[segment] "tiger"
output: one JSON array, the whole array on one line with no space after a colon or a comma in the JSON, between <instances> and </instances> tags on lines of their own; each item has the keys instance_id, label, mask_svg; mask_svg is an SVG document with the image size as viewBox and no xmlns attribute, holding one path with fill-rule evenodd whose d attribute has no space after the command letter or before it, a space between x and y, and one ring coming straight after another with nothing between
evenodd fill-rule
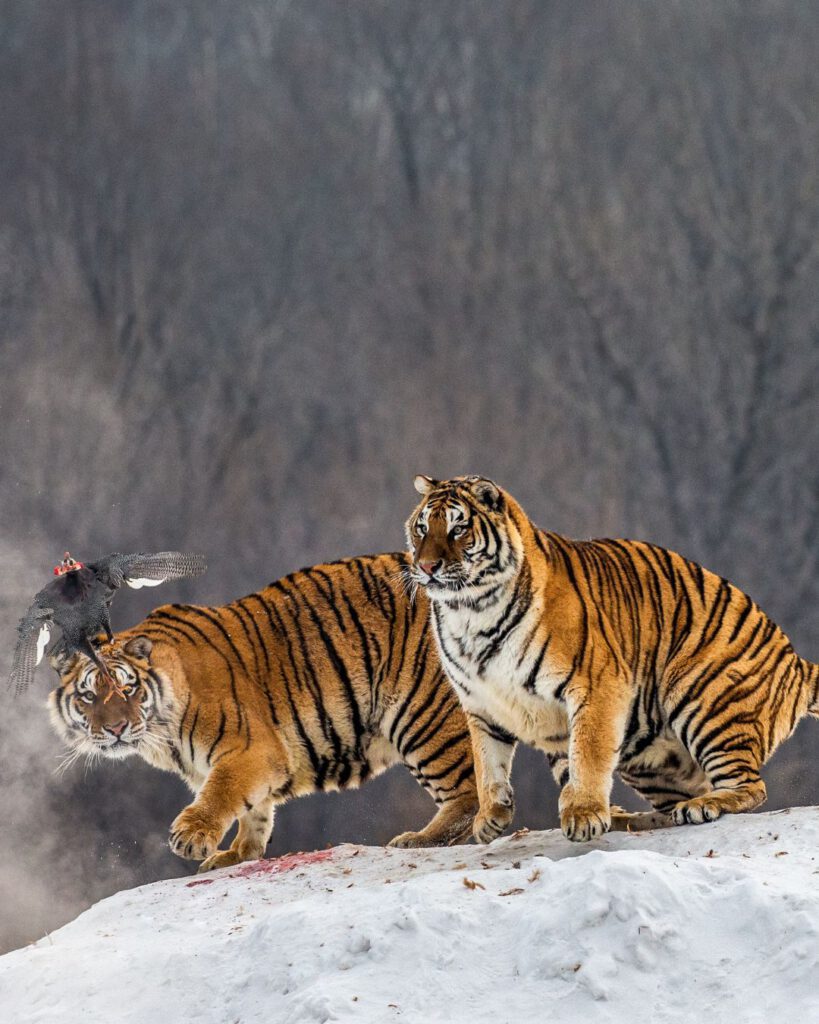
<instances>
[{"instance_id":1,"label":"tiger","mask_svg":"<svg viewBox=\"0 0 819 1024\"><path fill-rule=\"evenodd\" d=\"M508 775L518 739L545 752L560 790L558 806L562 831L569 840L587 842L622 824L622 811L609 805L614 770L652 806L624 825L633 829L712 822L724 814L754 810L767 798L759 770L805 714L819 716L819 667L797 655L785 633L741 589L681 555L647 542L612 539L578 541L538 529L511 495L485 476L461 476L441 481L418 475L414 487L423 497L406 522L412 582L429 597L433 630L443 666L467 713L476 767L480 806L474 827L476 839L488 843L506 828L515 803Z\"/></svg>"},{"instance_id":2,"label":"tiger","mask_svg":"<svg viewBox=\"0 0 819 1024\"><path fill-rule=\"evenodd\" d=\"M49 695L50 721L75 754L115 760L137 754L151 765L180 775L196 796L171 824L169 846L180 857L201 862L200 872L261 858L271 837L275 807L288 799L316 792L353 788L401 761L438 805L437 813L422 830L403 832L390 843L403 848L454 844L469 838L478 803L469 731L456 697L444 675L428 625L427 600L409 601L401 578L410 566L401 553L359 557L305 568L225 606L167 605L155 609L139 624L100 644L100 654L123 691L113 693L89 658L57 648L49 656L60 682ZM235 820L239 827L228 849L218 848Z\"/></svg>"}]
</instances>

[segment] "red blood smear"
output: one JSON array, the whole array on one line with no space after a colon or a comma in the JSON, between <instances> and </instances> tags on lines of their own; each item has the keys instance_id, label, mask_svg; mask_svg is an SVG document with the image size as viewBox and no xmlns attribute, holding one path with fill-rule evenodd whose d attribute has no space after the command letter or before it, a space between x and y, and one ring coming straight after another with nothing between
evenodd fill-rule
<instances>
[{"instance_id":1,"label":"red blood smear","mask_svg":"<svg viewBox=\"0 0 819 1024\"><path fill-rule=\"evenodd\" d=\"M284 873L296 868L317 863L331 859L334 855L334 849L317 851L295 853L272 859L264 859L244 864L235 871L230 873L226 877L248 877L256 875L267 875ZM200 879L187 883L187 887L212 884L217 879Z\"/></svg>"},{"instance_id":2,"label":"red blood smear","mask_svg":"<svg viewBox=\"0 0 819 1024\"><path fill-rule=\"evenodd\" d=\"M232 873L232 877L247 877L259 874L276 874L286 872L298 867L317 863L331 859L334 855L333 849L319 851L294 853L273 859L250 862L240 866L236 872Z\"/></svg>"}]
</instances>

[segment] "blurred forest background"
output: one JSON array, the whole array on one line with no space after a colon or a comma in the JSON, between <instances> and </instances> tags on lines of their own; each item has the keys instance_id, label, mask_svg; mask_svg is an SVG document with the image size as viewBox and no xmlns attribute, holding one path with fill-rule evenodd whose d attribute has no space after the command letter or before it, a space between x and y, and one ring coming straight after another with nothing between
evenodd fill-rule
<instances>
[{"instance_id":1,"label":"blurred forest background","mask_svg":"<svg viewBox=\"0 0 819 1024\"><path fill-rule=\"evenodd\" d=\"M745 588L784 627L802 654L819 661L819 19L814 5L796 0L726 0L722 2L379 0L6 0L0 7L0 628L0 669L6 674L17 620L66 546L78 556L173 547L205 551L211 568L202 579L118 600L114 626L128 626L161 600L230 600L302 565L351 554L401 549L414 472L490 474L514 493L541 526L578 537L614 535L652 539L696 559ZM166 847L167 826L188 798L181 783L136 761L54 776L60 746L41 707L54 673L44 664L35 690L0 714L0 942L5 948L38 938L95 899L128 885L192 871ZM431 805L402 769L356 793L295 801L279 815L270 854L348 840L380 843L429 816ZM771 807L819 801L819 727L806 722L767 771ZM518 824L554 825L557 798L541 758L524 751L517 762Z\"/></svg>"}]
</instances>

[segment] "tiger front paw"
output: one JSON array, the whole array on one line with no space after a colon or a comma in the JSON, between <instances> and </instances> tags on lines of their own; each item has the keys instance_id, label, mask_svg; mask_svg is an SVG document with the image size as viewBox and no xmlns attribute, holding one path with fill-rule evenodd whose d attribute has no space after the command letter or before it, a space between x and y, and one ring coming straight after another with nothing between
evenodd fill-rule
<instances>
[{"instance_id":1,"label":"tiger front paw","mask_svg":"<svg viewBox=\"0 0 819 1024\"><path fill-rule=\"evenodd\" d=\"M514 795L511 786L493 786L489 802L481 808L475 818L473 829L473 834L478 843L487 844L502 834L512 821L514 814Z\"/></svg>"},{"instance_id":2,"label":"tiger front paw","mask_svg":"<svg viewBox=\"0 0 819 1024\"><path fill-rule=\"evenodd\" d=\"M206 858L199 866L197 872L200 874L226 867L230 867L242 862L242 859L237 851L231 848L227 850L218 850Z\"/></svg>"},{"instance_id":3,"label":"tiger front paw","mask_svg":"<svg viewBox=\"0 0 819 1024\"><path fill-rule=\"evenodd\" d=\"M192 804L183 810L172 823L170 831L169 844L172 851L183 859L204 860L216 851L223 834L223 830L220 825Z\"/></svg>"},{"instance_id":4,"label":"tiger front paw","mask_svg":"<svg viewBox=\"0 0 819 1024\"><path fill-rule=\"evenodd\" d=\"M571 788L571 784L567 784L561 794L560 805L560 818L562 831L569 840L575 842L587 842L597 838L608 832L611 826L611 810L607 802L581 799L575 796Z\"/></svg>"},{"instance_id":5,"label":"tiger front paw","mask_svg":"<svg viewBox=\"0 0 819 1024\"><path fill-rule=\"evenodd\" d=\"M416 832L407 831L398 835L388 842L388 847L403 849L422 848L436 845L431 843L422 831Z\"/></svg>"}]
</instances>

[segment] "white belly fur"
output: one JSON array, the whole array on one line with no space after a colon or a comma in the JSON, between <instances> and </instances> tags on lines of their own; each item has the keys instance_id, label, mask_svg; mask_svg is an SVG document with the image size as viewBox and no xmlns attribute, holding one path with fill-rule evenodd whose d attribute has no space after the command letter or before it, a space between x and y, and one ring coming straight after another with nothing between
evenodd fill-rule
<instances>
[{"instance_id":1,"label":"white belly fur","mask_svg":"<svg viewBox=\"0 0 819 1024\"><path fill-rule=\"evenodd\" d=\"M524 690L520 682L509 676L501 677L488 673L485 677L470 679L470 696L463 701L468 710L483 711L495 722L527 744L553 752L566 749L567 739L558 739L568 736L568 720L565 705L537 694L530 694Z\"/></svg>"},{"instance_id":2,"label":"white belly fur","mask_svg":"<svg viewBox=\"0 0 819 1024\"><path fill-rule=\"evenodd\" d=\"M445 669L452 679L464 686L457 692L466 709L484 714L524 742L550 752L566 750L568 739L558 739L568 735L568 719L565 705L551 698L551 694L565 679L566 672L550 666L548 657L543 660L536 681L536 692L531 693L523 687L535 652L518 667L520 656L517 638L526 635L531 624L530 616L526 616L498 653L488 664L483 675L479 675L477 661L471 657L468 648L464 656L463 669L457 668L442 654ZM457 644L444 622L443 626L448 648ZM475 632L482 627L472 625Z\"/></svg>"}]
</instances>

